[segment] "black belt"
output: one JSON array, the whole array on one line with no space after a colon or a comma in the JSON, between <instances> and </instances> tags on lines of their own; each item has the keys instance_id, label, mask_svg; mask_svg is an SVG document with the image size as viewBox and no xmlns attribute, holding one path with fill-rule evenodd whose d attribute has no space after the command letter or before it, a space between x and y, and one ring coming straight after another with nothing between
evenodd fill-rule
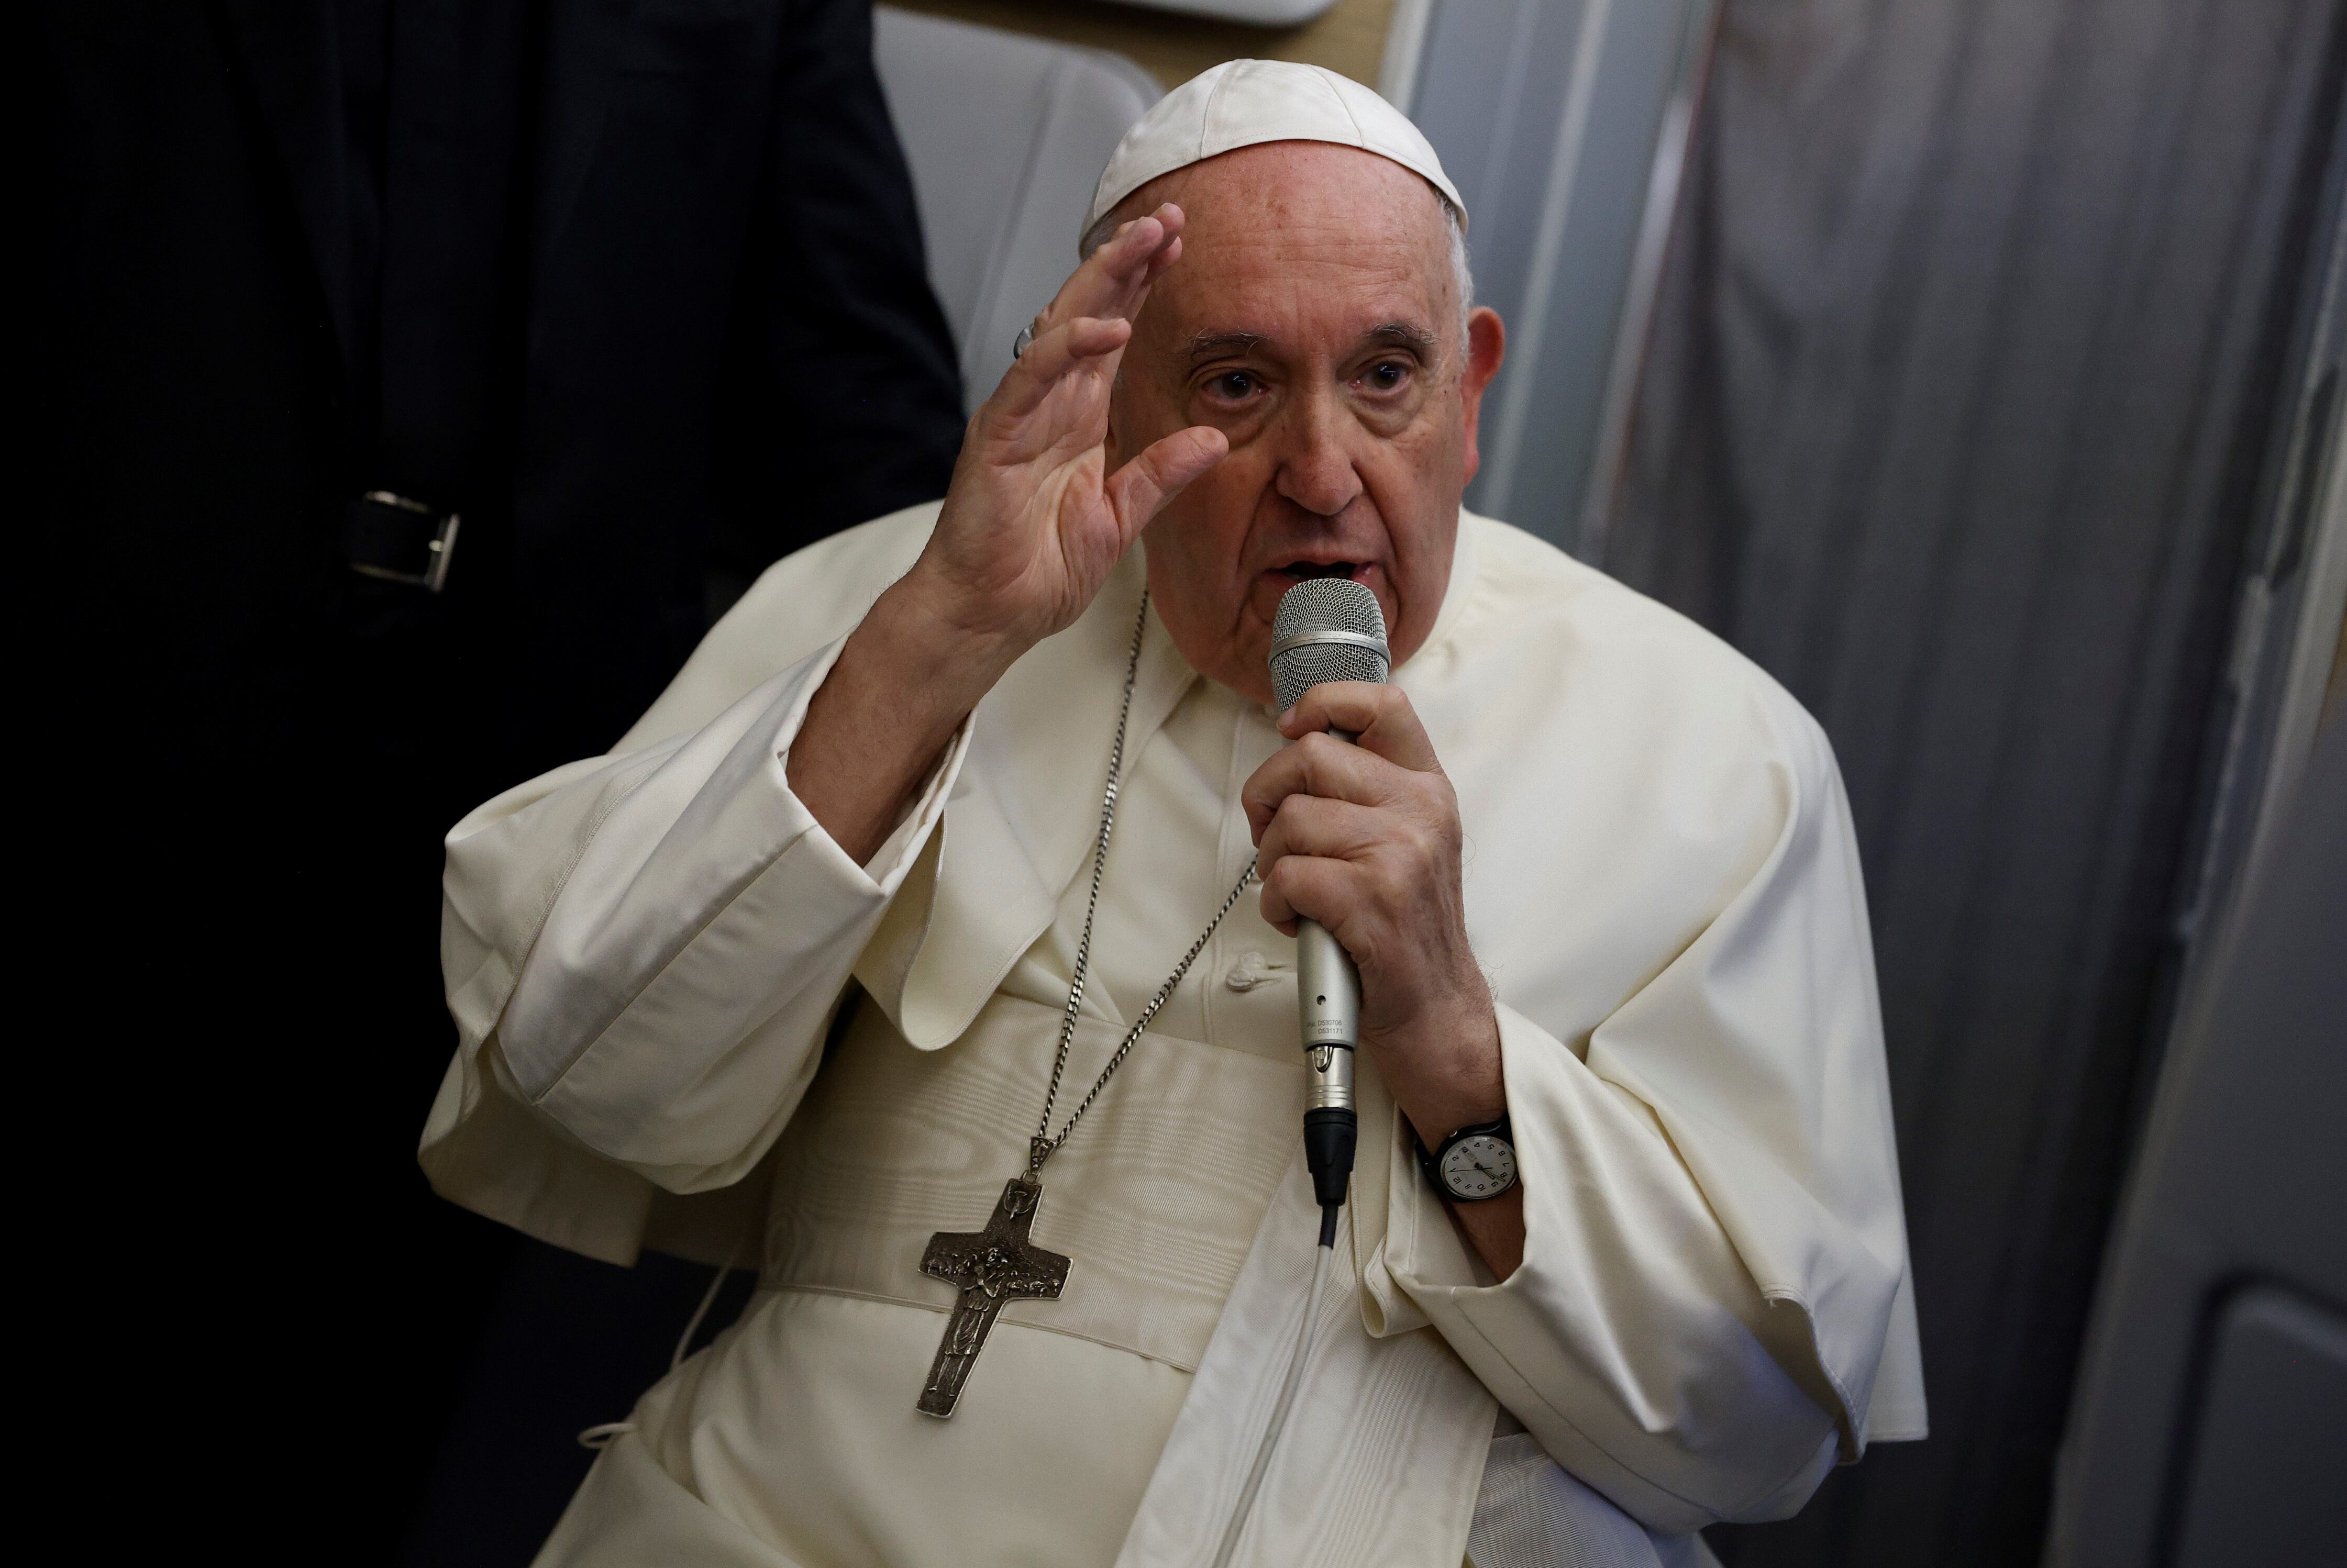
<instances>
[{"instance_id":1,"label":"black belt","mask_svg":"<svg viewBox=\"0 0 2347 1568\"><path fill-rule=\"evenodd\" d=\"M436 594L445 588L461 519L456 512L443 513L417 500L376 489L348 504L345 513L343 535L344 558L354 570L372 578L420 587Z\"/></svg>"}]
</instances>

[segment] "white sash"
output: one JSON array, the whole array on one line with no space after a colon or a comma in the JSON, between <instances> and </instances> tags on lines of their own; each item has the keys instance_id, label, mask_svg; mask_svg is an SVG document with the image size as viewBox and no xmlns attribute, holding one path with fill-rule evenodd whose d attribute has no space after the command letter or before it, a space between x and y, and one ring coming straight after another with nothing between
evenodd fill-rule
<instances>
[{"instance_id":1,"label":"white sash","mask_svg":"<svg viewBox=\"0 0 2347 1568\"><path fill-rule=\"evenodd\" d=\"M1336 1261L1347 1287L1327 1290L1298 1393L1235 1557L1235 1568L1455 1568L1463 1559L1497 1403L1430 1327L1374 1339L1364 1328L1350 1235L1340 1236ZM1255 1238L1124 1543L1115 1568L1208 1568L1271 1419L1309 1292L1319 1215L1299 1151Z\"/></svg>"}]
</instances>

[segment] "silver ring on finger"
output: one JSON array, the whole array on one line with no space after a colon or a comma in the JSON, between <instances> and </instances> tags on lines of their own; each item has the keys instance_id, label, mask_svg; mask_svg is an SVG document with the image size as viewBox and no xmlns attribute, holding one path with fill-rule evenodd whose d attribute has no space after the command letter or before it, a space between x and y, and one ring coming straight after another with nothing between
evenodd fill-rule
<instances>
[{"instance_id":1,"label":"silver ring on finger","mask_svg":"<svg viewBox=\"0 0 2347 1568\"><path fill-rule=\"evenodd\" d=\"M1036 334L1032 323L1020 329L1014 338L1012 354L1014 362L1022 357L1034 342Z\"/></svg>"}]
</instances>

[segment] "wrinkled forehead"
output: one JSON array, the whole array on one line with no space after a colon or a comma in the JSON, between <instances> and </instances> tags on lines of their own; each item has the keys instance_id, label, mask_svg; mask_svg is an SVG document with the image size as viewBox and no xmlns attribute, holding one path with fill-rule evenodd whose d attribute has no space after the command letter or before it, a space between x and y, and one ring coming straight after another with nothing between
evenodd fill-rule
<instances>
[{"instance_id":1,"label":"wrinkled forehead","mask_svg":"<svg viewBox=\"0 0 2347 1568\"><path fill-rule=\"evenodd\" d=\"M1147 213L1165 200L1180 204L1185 216L1181 261L1154 286L1152 314L1160 297L1180 317L1236 314L1233 320L1182 323L1211 329L1249 330L1244 319L1252 310L1270 315L1369 313L1420 317L1430 330L1455 311L1450 232L1440 198L1421 176L1374 153L1318 142L1276 142L1245 148L1174 170L1142 188L1115 210L1119 221Z\"/></svg>"}]
</instances>

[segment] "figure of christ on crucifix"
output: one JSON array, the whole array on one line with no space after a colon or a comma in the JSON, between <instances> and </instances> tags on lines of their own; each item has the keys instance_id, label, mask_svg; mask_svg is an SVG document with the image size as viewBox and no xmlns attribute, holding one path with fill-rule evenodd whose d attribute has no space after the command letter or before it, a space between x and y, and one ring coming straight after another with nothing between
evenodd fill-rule
<instances>
[{"instance_id":1,"label":"figure of christ on crucifix","mask_svg":"<svg viewBox=\"0 0 2347 1568\"><path fill-rule=\"evenodd\" d=\"M1051 1299L1061 1296L1071 1259L1030 1245L1029 1235L1042 1188L1031 1174L1024 1173L1007 1182L996 1208L983 1230L972 1233L936 1232L924 1253L921 1271L958 1286L961 1294L951 1312L928 1378L916 1406L922 1413L942 1418L952 1416L965 1380L1002 1307L1013 1299Z\"/></svg>"}]
</instances>

